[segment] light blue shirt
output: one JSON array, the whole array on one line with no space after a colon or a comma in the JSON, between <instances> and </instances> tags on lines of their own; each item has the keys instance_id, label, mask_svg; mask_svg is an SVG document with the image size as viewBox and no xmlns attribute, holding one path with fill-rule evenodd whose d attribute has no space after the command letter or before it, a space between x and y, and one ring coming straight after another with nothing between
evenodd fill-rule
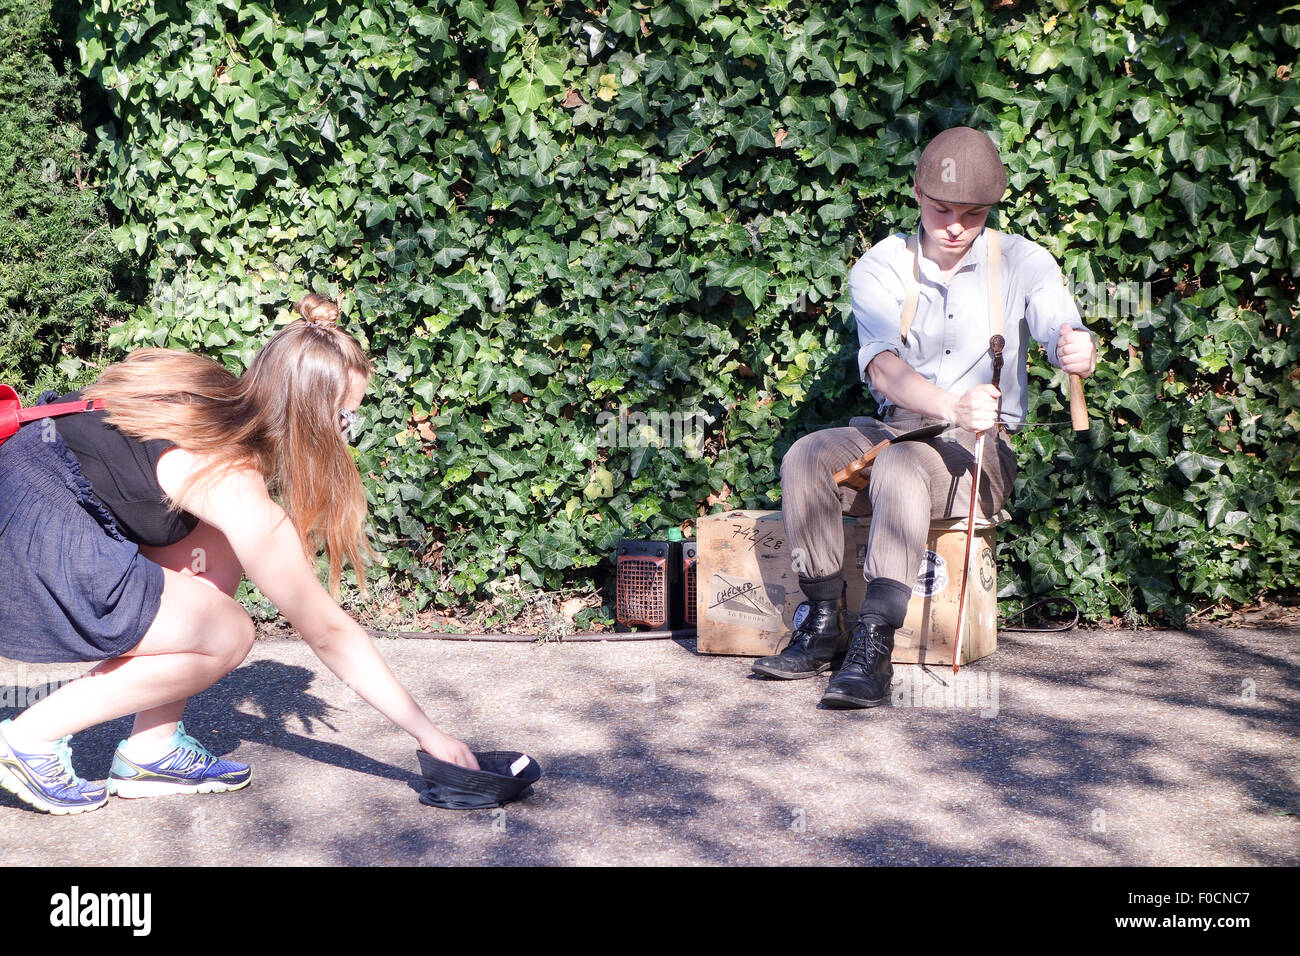
<instances>
[{"instance_id":1,"label":"light blue shirt","mask_svg":"<svg viewBox=\"0 0 1300 956\"><path fill-rule=\"evenodd\" d=\"M937 387L956 394L992 381L987 276L987 229L976 238L970 250L946 283L938 265L921 255L918 306L905 345L900 339L900 320L914 260L902 233L894 234L872 246L850 271L850 287L860 346L857 360L861 378L867 382L866 367L875 356L888 350ZM1027 349L1030 336L1045 347L1049 362L1059 367L1055 348L1062 322L1083 330L1078 308L1051 253L1026 238L1001 232L1002 257L1004 364L1000 379L1001 413L1011 426L1026 419ZM873 387L870 392L882 409L890 404Z\"/></svg>"}]
</instances>

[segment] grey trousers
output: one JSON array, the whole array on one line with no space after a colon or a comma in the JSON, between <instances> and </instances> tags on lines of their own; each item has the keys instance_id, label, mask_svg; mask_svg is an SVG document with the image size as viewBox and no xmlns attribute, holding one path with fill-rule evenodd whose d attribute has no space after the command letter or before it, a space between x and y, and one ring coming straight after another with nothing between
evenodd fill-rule
<instances>
[{"instance_id":1,"label":"grey trousers","mask_svg":"<svg viewBox=\"0 0 1300 956\"><path fill-rule=\"evenodd\" d=\"M870 418L853 418L848 427L824 429L801 437L782 459L782 511L794 570L802 577L819 578L842 572L844 543L842 515L871 516L864 572L865 579L884 578L912 585L919 570L931 520L968 516L976 434L955 427L930 440L900 442L886 447L872 462L868 488L862 491L834 485L833 475L883 439L929 423L918 415L899 413L885 422ZM977 514L987 518L1002 509L1013 487L1016 470L1015 454L1006 435L989 433L985 441Z\"/></svg>"}]
</instances>

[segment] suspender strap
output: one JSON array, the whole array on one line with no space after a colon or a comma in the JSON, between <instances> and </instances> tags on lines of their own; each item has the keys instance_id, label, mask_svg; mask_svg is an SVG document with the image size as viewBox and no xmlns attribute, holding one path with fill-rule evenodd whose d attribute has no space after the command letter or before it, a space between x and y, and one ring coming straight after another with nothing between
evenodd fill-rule
<instances>
[{"instance_id":1,"label":"suspender strap","mask_svg":"<svg viewBox=\"0 0 1300 956\"><path fill-rule=\"evenodd\" d=\"M918 303L920 279L919 264L919 244L916 236L909 236L906 241L906 246L912 253L912 267L910 280L906 282L905 300L900 322L901 343L906 344L908 332L914 318Z\"/></svg>"},{"instance_id":2,"label":"suspender strap","mask_svg":"<svg viewBox=\"0 0 1300 956\"><path fill-rule=\"evenodd\" d=\"M76 413L102 410L105 406L103 400L68 402L35 406L18 410L17 417L19 424L47 418Z\"/></svg>"},{"instance_id":3,"label":"suspender strap","mask_svg":"<svg viewBox=\"0 0 1300 956\"><path fill-rule=\"evenodd\" d=\"M986 228L987 246L988 291L988 310L991 336L1003 336L1002 258L1001 254L1000 233Z\"/></svg>"},{"instance_id":4,"label":"suspender strap","mask_svg":"<svg viewBox=\"0 0 1300 956\"><path fill-rule=\"evenodd\" d=\"M1000 233L986 228L988 268L988 315L991 335L1003 335L1002 263ZM912 276L906 283L906 294L900 322L900 337L903 344L907 344L907 336L914 318L918 303L920 283L919 258L919 246L916 236L909 236L906 241L907 248L912 252Z\"/></svg>"}]
</instances>

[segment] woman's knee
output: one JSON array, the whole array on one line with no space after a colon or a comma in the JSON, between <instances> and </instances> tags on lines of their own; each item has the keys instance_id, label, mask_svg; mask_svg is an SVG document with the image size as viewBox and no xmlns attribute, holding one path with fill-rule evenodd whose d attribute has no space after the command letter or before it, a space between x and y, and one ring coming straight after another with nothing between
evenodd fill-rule
<instances>
[{"instance_id":1,"label":"woman's knee","mask_svg":"<svg viewBox=\"0 0 1300 956\"><path fill-rule=\"evenodd\" d=\"M142 641L130 652L131 656L176 653L198 654L229 670L242 662L253 645L255 627L249 615L236 600L194 577L167 569L159 608Z\"/></svg>"},{"instance_id":2,"label":"woman's knee","mask_svg":"<svg viewBox=\"0 0 1300 956\"><path fill-rule=\"evenodd\" d=\"M232 670L243 662L251 650L255 640L255 625L248 613L237 602L230 600L229 619L223 630L220 651L226 671Z\"/></svg>"}]
</instances>

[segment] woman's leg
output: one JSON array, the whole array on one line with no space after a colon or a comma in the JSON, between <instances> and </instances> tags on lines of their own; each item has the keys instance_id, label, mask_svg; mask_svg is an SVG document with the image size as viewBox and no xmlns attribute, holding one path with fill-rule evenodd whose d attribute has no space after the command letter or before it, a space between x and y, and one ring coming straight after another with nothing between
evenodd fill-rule
<instances>
[{"instance_id":1,"label":"woman's leg","mask_svg":"<svg viewBox=\"0 0 1300 956\"><path fill-rule=\"evenodd\" d=\"M180 541L164 547L139 546L142 555L163 567L208 583L229 596L234 595L243 577L243 569L223 533L212 525L202 522L192 532Z\"/></svg>"},{"instance_id":2,"label":"woman's leg","mask_svg":"<svg viewBox=\"0 0 1300 956\"><path fill-rule=\"evenodd\" d=\"M140 546L141 554L164 568L213 586L223 593L233 596L243 576L243 569L224 535L217 528L201 522L192 532L179 542L163 547ZM136 713L130 738L131 747L153 748L161 745L171 738L187 704L187 697Z\"/></svg>"},{"instance_id":3,"label":"woman's leg","mask_svg":"<svg viewBox=\"0 0 1300 956\"><path fill-rule=\"evenodd\" d=\"M94 725L134 713L145 713L183 703L189 696L210 686L241 663L251 648L254 635L253 622L238 603L198 577L164 569L165 581L159 611L143 639L129 653L102 663L86 675L63 686L16 717L11 724L11 737L27 741L54 741Z\"/></svg>"}]
</instances>

